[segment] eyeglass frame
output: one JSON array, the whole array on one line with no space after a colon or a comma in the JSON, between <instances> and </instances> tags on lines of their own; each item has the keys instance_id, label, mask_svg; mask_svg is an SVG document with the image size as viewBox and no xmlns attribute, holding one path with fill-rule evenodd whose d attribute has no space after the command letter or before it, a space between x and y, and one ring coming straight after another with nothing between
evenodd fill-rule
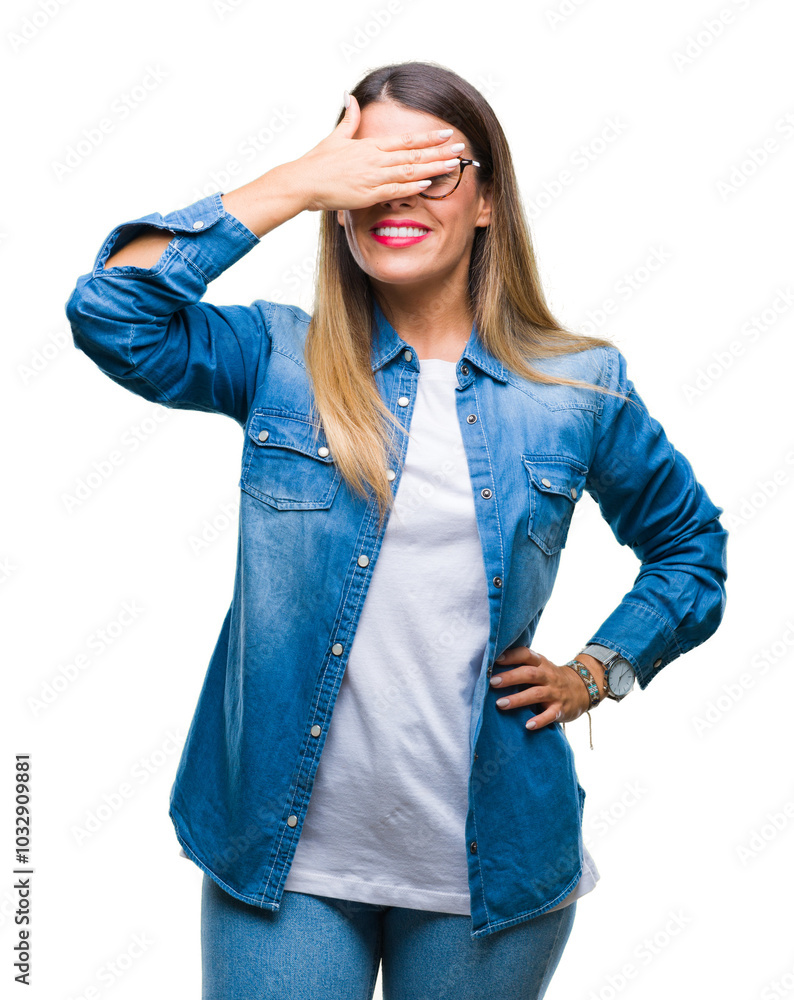
<instances>
[{"instance_id":1,"label":"eyeglass frame","mask_svg":"<svg viewBox=\"0 0 794 1000\"><path fill-rule=\"evenodd\" d=\"M479 162L472 159L464 158L458 158L460 167L460 176L454 188L445 195L431 195L427 194L423 191L418 192L421 197L431 200L440 200L448 197L455 192L461 181L466 166L471 165L478 167L482 166Z\"/></svg>"}]
</instances>

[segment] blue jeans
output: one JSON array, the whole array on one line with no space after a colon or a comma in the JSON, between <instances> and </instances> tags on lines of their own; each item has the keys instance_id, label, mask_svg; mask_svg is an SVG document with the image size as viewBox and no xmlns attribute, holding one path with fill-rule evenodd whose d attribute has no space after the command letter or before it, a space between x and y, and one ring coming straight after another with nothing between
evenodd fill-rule
<instances>
[{"instance_id":1,"label":"blue jeans","mask_svg":"<svg viewBox=\"0 0 794 1000\"><path fill-rule=\"evenodd\" d=\"M535 1000L544 996L572 929L577 902L476 939L470 937L470 916L349 901L332 897L285 890L277 913L235 899L204 873L201 910L202 1000L372 1000L381 961L383 1000Z\"/></svg>"}]
</instances>

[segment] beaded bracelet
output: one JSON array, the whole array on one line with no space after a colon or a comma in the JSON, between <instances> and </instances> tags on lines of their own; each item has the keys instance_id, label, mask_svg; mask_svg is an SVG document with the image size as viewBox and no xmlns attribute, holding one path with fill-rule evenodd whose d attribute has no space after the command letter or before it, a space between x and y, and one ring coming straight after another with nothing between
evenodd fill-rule
<instances>
[{"instance_id":1,"label":"beaded bracelet","mask_svg":"<svg viewBox=\"0 0 794 1000\"><path fill-rule=\"evenodd\" d=\"M590 747L593 750L592 735L592 722L589 710L599 703L601 699L601 694L596 681L591 672L581 661L574 659L564 664L573 668L584 681L588 690L590 701L590 707L587 711L589 725ZM563 729L565 731L565 723L562 723Z\"/></svg>"}]
</instances>

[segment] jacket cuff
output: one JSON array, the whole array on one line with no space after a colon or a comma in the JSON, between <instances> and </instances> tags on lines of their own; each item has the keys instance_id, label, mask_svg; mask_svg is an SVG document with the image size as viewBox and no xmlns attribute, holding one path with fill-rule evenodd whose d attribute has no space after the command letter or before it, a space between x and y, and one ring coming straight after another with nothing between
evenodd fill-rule
<instances>
[{"instance_id":1,"label":"jacket cuff","mask_svg":"<svg viewBox=\"0 0 794 1000\"><path fill-rule=\"evenodd\" d=\"M153 213L122 223L113 229L104 241L93 266L92 275L107 274L142 274L162 270L173 255L178 254L197 270L207 284L252 249L261 240L237 218L225 210L220 193L215 192L182 209L167 214ZM174 236L153 268L118 266L105 270L104 265L109 256L119 250L147 228L152 227L173 232Z\"/></svg>"},{"instance_id":2,"label":"jacket cuff","mask_svg":"<svg viewBox=\"0 0 794 1000\"><path fill-rule=\"evenodd\" d=\"M660 669L686 651L680 648L673 628L658 612L645 605L632 601L624 600L587 642L605 646L618 652L631 664L641 689L645 689Z\"/></svg>"}]
</instances>

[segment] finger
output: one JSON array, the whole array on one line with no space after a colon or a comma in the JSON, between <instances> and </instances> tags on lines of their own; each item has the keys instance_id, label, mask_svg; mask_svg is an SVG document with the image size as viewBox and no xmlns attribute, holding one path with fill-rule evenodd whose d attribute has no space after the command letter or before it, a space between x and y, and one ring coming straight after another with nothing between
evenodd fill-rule
<instances>
[{"instance_id":1,"label":"finger","mask_svg":"<svg viewBox=\"0 0 794 1000\"><path fill-rule=\"evenodd\" d=\"M379 151L377 156L380 167L401 167L406 165L417 166L438 167L447 170L459 163L465 144L461 143L454 143L450 140L441 147L437 146L391 151Z\"/></svg>"},{"instance_id":2,"label":"finger","mask_svg":"<svg viewBox=\"0 0 794 1000\"><path fill-rule=\"evenodd\" d=\"M502 688L516 684L537 684L542 683L548 679L540 665L522 664L515 667L494 672L490 679L490 686L496 688Z\"/></svg>"},{"instance_id":3,"label":"finger","mask_svg":"<svg viewBox=\"0 0 794 1000\"><path fill-rule=\"evenodd\" d=\"M450 142L454 130L447 129L424 132L393 134L376 138L377 146L384 151L404 150L438 145Z\"/></svg>"},{"instance_id":4,"label":"finger","mask_svg":"<svg viewBox=\"0 0 794 1000\"><path fill-rule=\"evenodd\" d=\"M403 160L379 168L380 172L380 186L385 188L397 184L415 185L419 181L441 174L449 172L459 161L459 157L453 155L447 160L434 160L422 163L407 163Z\"/></svg>"},{"instance_id":5,"label":"finger","mask_svg":"<svg viewBox=\"0 0 794 1000\"><path fill-rule=\"evenodd\" d=\"M526 651L515 655L511 652L506 653L504 661L497 659L494 663L494 672L490 680L491 686L495 687L506 686L512 683L526 683L530 681L537 683L550 680L548 666L540 654L532 652L525 647L520 648ZM511 661L517 663L515 667L510 666Z\"/></svg>"},{"instance_id":6,"label":"finger","mask_svg":"<svg viewBox=\"0 0 794 1000\"><path fill-rule=\"evenodd\" d=\"M558 693L546 687L538 685L533 685L519 692L499 697L496 703L501 710L508 710L520 707L524 707L547 702L551 699L558 697ZM506 697L507 703L503 703Z\"/></svg>"},{"instance_id":7,"label":"finger","mask_svg":"<svg viewBox=\"0 0 794 1000\"><path fill-rule=\"evenodd\" d=\"M342 119L335 129L337 134L346 138L352 138L359 126L360 122L360 109L355 96L351 94L349 104Z\"/></svg>"},{"instance_id":8,"label":"finger","mask_svg":"<svg viewBox=\"0 0 794 1000\"><path fill-rule=\"evenodd\" d=\"M559 707L555 706L546 709L542 712L527 721L525 728L532 730L536 730L544 727L555 721L560 721L562 715L558 716Z\"/></svg>"}]
</instances>

